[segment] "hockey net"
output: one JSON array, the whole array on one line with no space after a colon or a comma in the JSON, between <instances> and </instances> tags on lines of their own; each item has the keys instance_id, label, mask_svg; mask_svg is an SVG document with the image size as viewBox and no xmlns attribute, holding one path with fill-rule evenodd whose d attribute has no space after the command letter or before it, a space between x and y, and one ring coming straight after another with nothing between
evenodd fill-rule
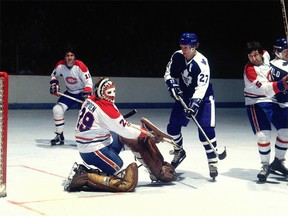
<instances>
[{"instance_id":1,"label":"hockey net","mask_svg":"<svg viewBox=\"0 0 288 216\"><path fill-rule=\"evenodd\" d=\"M8 116L8 74L5 72L0 72L0 120L1 124L0 133L0 143L1 141L0 148L0 197L5 197L6 195L6 183L7 163L7 144Z\"/></svg>"}]
</instances>

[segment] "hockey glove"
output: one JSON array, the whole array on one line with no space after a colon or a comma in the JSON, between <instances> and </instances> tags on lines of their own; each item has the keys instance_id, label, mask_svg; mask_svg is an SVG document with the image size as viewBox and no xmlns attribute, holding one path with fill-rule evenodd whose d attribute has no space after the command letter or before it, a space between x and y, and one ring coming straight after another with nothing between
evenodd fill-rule
<instances>
[{"instance_id":1,"label":"hockey glove","mask_svg":"<svg viewBox=\"0 0 288 216\"><path fill-rule=\"evenodd\" d=\"M183 93L178 84L176 80L174 79L168 79L166 82L167 87L169 92L170 92L170 96L176 100L178 100L179 95L181 97L183 97Z\"/></svg>"},{"instance_id":2,"label":"hockey glove","mask_svg":"<svg viewBox=\"0 0 288 216\"><path fill-rule=\"evenodd\" d=\"M52 94L56 96L58 96L58 92L60 91L60 87L59 82L57 79L54 79L50 81L50 94Z\"/></svg>"},{"instance_id":3,"label":"hockey glove","mask_svg":"<svg viewBox=\"0 0 288 216\"><path fill-rule=\"evenodd\" d=\"M277 82L277 86L280 91L283 91L288 90L288 75L287 75L285 76L281 79L281 80Z\"/></svg>"},{"instance_id":4,"label":"hockey glove","mask_svg":"<svg viewBox=\"0 0 288 216\"><path fill-rule=\"evenodd\" d=\"M91 92L83 92L82 95L82 97L84 101L91 96Z\"/></svg>"},{"instance_id":5,"label":"hockey glove","mask_svg":"<svg viewBox=\"0 0 288 216\"><path fill-rule=\"evenodd\" d=\"M92 92L91 93L91 88L87 87L85 87L84 90L83 94L82 92L82 97L84 101L91 96Z\"/></svg>"},{"instance_id":6,"label":"hockey glove","mask_svg":"<svg viewBox=\"0 0 288 216\"><path fill-rule=\"evenodd\" d=\"M191 119L192 119L192 115L193 116L195 117L197 114L200 106L202 102L202 100L198 98L199 99L192 98L190 101L189 105L189 109L185 110L185 112L186 118Z\"/></svg>"}]
</instances>

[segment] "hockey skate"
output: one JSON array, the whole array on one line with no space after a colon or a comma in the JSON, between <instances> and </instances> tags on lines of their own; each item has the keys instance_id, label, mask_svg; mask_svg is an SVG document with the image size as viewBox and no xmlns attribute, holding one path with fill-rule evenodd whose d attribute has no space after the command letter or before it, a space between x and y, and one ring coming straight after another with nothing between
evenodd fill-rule
<instances>
[{"instance_id":1,"label":"hockey skate","mask_svg":"<svg viewBox=\"0 0 288 216\"><path fill-rule=\"evenodd\" d=\"M71 185L73 181L74 181L76 177L81 176L79 175L87 173L88 169L83 165L80 164L80 165L75 162L73 165L68 177L64 186L64 190L67 191L71 191L76 189L74 187L72 190Z\"/></svg>"},{"instance_id":2,"label":"hockey skate","mask_svg":"<svg viewBox=\"0 0 288 216\"><path fill-rule=\"evenodd\" d=\"M173 154L174 156L173 160L172 160L171 164L175 170L179 165L186 157L186 153L184 149L182 148L180 149L175 150L177 149L175 149L171 151L170 150L170 154Z\"/></svg>"},{"instance_id":3,"label":"hockey skate","mask_svg":"<svg viewBox=\"0 0 288 216\"><path fill-rule=\"evenodd\" d=\"M265 164L264 164L261 169L261 170L257 176L259 180L259 182L265 182L267 178L270 173L270 169L269 165Z\"/></svg>"},{"instance_id":4,"label":"hockey skate","mask_svg":"<svg viewBox=\"0 0 288 216\"><path fill-rule=\"evenodd\" d=\"M218 167L217 169L218 162L209 162L209 174L212 179L215 180L215 179L218 175Z\"/></svg>"},{"instance_id":5,"label":"hockey skate","mask_svg":"<svg viewBox=\"0 0 288 216\"><path fill-rule=\"evenodd\" d=\"M55 138L50 141L51 143L51 145L63 145L64 143L64 138L63 131L61 134L57 133L56 134Z\"/></svg>"},{"instance_id":6,"label":"hockey skate","mask_svg":"<svg viewBox=\"0 0 288 216\"><path fill-rule=\"evenodd\" d=\"M270 172L274 174L285 176L287 176L288 174L288 170L284 165L284 163L285 159L279 160L279 159L275 157L274 161L270 164Z\"/></svg>"}]
</instances>

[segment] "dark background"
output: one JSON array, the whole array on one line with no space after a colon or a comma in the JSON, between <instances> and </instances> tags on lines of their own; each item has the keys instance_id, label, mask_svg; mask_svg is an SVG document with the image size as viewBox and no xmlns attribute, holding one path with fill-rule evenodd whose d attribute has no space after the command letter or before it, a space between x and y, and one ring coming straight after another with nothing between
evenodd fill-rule
<instances>
[{"instance_id":1,"label":"dark background","mask_svg":"<svg viewBox=\"0 0 288 216\"><path fill-rule=\"evenodd\" d=\"M106 1L14 1L0 1L1 17L1 34L0 71L6 71L10 74L21 74L50 75L57 61L63 58L65 47L70 46L75 48L77 58L83 61L89 68L92 76L143 77L163 77L166 65L174 51L179 50L178 39L183 32L193 32L198 35L200 46L198 50L208 58L210 65L212 78L232 79L230 78L242 79L243 68L247 60L247 55L245 51L246 42L250 40L258 40L272 54L272 45L277 38L285 36L280 0L256 1Z\"/></svg>"}]
</instances>

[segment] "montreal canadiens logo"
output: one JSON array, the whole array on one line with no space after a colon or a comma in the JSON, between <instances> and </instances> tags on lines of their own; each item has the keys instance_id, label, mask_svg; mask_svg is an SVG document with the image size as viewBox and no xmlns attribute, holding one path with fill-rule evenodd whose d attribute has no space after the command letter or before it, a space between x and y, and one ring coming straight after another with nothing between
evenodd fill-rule
<instances>
[{"instance_id":1,"label":"montreal canadiens logo","mask_svg":"<svg viewBox=\"0 0 288 216\"><path fill-rule=\"evenodd\" d=\"M72 84L76 84L77 83L77 79L72 77L66 77L66 79L67 83Z\"/></svg>"}]
</instances>

